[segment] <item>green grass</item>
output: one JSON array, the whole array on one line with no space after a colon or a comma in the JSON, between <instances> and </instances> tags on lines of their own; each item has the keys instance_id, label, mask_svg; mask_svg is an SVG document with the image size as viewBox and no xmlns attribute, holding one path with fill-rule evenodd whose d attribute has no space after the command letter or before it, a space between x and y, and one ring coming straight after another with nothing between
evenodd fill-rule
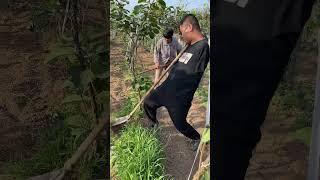
<instances>
[{"instance_id":1,"label":"green grass","mask_svg":"<svg viewBox=\"0 0 320 180\"><path fill-rule=\"evenodd\" d=\"M123 180L136 180L140 179L147 180L156 180L165 179L164 157L165 157L163 148L160 141L158 140L156 131L146 129L137 124L131 124L126 127L118 138L114 138L111 149L111 170L116 174L112 177Z\"/></svg>"},{"instance_id":2,"label":"green grass","mask_svg":"<svg viewBox=\"0 0 320 180\"><path fill-rule=\"evenodd\" d=\"M274 96L271 103L271 108L279 113L285 117L295 117L296 121L292 128L295 130L302 128L311 126L313 109L314 95L313 88L303 84L298 84L294 86L288 86L286 83L282 82L279 87Z\"/></svg>"},{"instance_id":3,"label":"green grass","mask_svg":"<svg viewBox=\"0 0 320 180\"><path fill-rule=\"evenodd\" d=\"M134 91L130 90L129 94L127 98L121 107L119 111L113 112L111 114L111 121L115 120L114 119L128 115L138 103L139 102L138 93ZM143 116L143 110L141 108L137 110L133 116L132 119L137 119Z\"/></svg>"},{"instance_id":4,"label":"green grass","mask_svg":"<svg viewBox=\"0 0 320 180\"><path fill-rule=\"evenodd\" d=\"M293 134L294 137L302 142L307 145L310 146L311 141L311 137L312 129L311 127L306 127L301 129L300 129L294 132L294 136Z\"/></svg>"},{"instance_id":5,"label":"green grass","mask_svg":"<svg viewBox=\"0 0 320 180\"><path fill-rule=\"evenodd\" d=\"M208 95L208 88L209 87L200 85L195 93L195 96L199 98L201 102L201 106L206 107L207 107Z\"/></svg>"},{"instance_id":6,"label":"green grass","mask_svg":"<svg viewBox=\"0 0 320 180\"><path fill-rule=\"evenodd\" d=\"M208 95L208 81L204 81L208 79L209 79L210 70L208 66L205 72L202 81L201 81L199 86L195 93L195 96L199 98L201 102L201 106L206 107L207 107ZM209 64L207 65L209 66Z\"/></svg>"},{"instance_id":7,"label":"green grass","mask_svg":"<svg viewBox=\"0 0 320 180\"><path fill-rule=\"evenodd\" d=\"M312 115L313 113L314 91L315 89L305 84L297 84L293 86L290 86L284 82L281 83L273 98L271 103L271 107L272 111L276 112L278 117L282 117L287 118L291 117L295 118L295 123L291 127L292 135L294 139L300 140L307 145L310 145Z\"/></svg>"},{"instance_id":8,"label":"green grass","mask_svg":"<svg viewBox=\"0 0 320 180\"><path fill-rule=\"evenodd\" d=\"M207 170L203 176L202 175L200 180L210 180L210 172Z\"/></svg>"}]
</instances>

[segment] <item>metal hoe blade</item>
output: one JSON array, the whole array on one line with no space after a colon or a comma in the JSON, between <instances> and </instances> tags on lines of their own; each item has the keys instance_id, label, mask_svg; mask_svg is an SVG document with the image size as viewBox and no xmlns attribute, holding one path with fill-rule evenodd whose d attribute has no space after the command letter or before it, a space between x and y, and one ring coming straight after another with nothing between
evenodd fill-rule
<instances>
[{"instance_id":1,"label":"metal hoe blade","mask_svg":"<svg viewBox=\"0 0 320 180\"><path fill-rule=\"evenodd\" d=\"M130 119L130 117L128 114L127 116L121 117L114 120L111 124L111 126L116 126L122 124L126 122Z\"/></svg>"}]
</instances>

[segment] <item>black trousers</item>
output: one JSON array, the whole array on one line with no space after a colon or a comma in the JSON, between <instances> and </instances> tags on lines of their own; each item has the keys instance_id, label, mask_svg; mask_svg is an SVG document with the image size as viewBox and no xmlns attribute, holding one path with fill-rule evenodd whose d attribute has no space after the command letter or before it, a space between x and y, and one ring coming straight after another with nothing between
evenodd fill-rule
<instances>
[{"instance_id":1,"label":"black trousers","mask_svg":"<svg viewBox=\"0 0 320 180\"><path fill-rule=\"evenodd\" d=\"M173 99L165 98L164 97L164 96L159 94L156 90L155 90L150 93L150 95L146 97L143 104L144 110L148 118L155 123L159 122L156 118L157 109L160 107L165 106L167 109L171 119L173 123L177 130L187 137L191 139L200 139L200 134L187 122L186 118L191 104L189 103L183 104L185 103L179 103L179 101Z\"/></svg>"},{"instance_id":2,"label":"black trousers","mask_svg":"<svg viewBox=\"0 0 320 180\"><path fill-rule=\"evenodd\" d=\"M249 2L246 8L241 8L234 4L222 1L216 1L213 10L213 21L212 26L213 39L211 47L212 57L212 97L211 113L212 123L212 165L212 175L214 180L243 180L245 176L253 150L261 138L260 128L264 121L270 101L281 79L289 60L290 55L293 49L311 9L311 1L306 0L307 4L301 7L304 12L284 12L284 16L276 9L284 2L289 3L289 1L266 1L258 0ZM288 19L282 23L277 24L278 19L285 20ZM296 13L296 17L289 17L290 13ZM301 10L299 6L291 5L297 10ZM303 1L290 1L293 2L303 3ZM279 10L289 10L283 7Z\"/></svg>"}]
</instances>

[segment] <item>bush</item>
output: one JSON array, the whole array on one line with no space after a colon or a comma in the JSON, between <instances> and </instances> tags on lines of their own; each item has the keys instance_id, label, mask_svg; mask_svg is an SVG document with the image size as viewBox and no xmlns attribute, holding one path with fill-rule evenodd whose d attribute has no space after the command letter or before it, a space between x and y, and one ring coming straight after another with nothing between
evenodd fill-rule
<instances>
[{"instance_id":1,"label":"bush","mask_svg":"<svg viewBox=\"0 0 320 180\"><path fill-rule=\"evenodd\" d=\"M156 131L152 131L144 128L137 124L133 124L127 126L122 132L120 137L113 141L113 145L111 148L111 168L114 173L112 178L124 180L130 179L159 180L165 178L164 173L165 173L164 166L164 151L160 141L156 137Z\"/></svg>"}]
</instances>

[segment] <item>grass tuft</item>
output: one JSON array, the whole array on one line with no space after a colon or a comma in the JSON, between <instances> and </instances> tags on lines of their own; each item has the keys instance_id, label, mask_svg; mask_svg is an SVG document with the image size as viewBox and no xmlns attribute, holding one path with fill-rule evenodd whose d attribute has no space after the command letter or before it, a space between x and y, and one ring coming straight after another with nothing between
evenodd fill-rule
<instances>
[{"instance_id":1,"label":"grass tuft","mask_svg":"<svg viewBox=\"0 0 320 180\"><path fill-rule=\"evenodd\" d=\"M134 180L138 179L151 180L160 180L165 178L164 157L164 150L160 142L157 137L156 131L143 128L141 125L135 124L131 124L126 127L121 134L119 138L113 139L113 145L111 149L111 165L113 174L113 178L117 179L126 180Z\"/></svg>"}]
</instances>

